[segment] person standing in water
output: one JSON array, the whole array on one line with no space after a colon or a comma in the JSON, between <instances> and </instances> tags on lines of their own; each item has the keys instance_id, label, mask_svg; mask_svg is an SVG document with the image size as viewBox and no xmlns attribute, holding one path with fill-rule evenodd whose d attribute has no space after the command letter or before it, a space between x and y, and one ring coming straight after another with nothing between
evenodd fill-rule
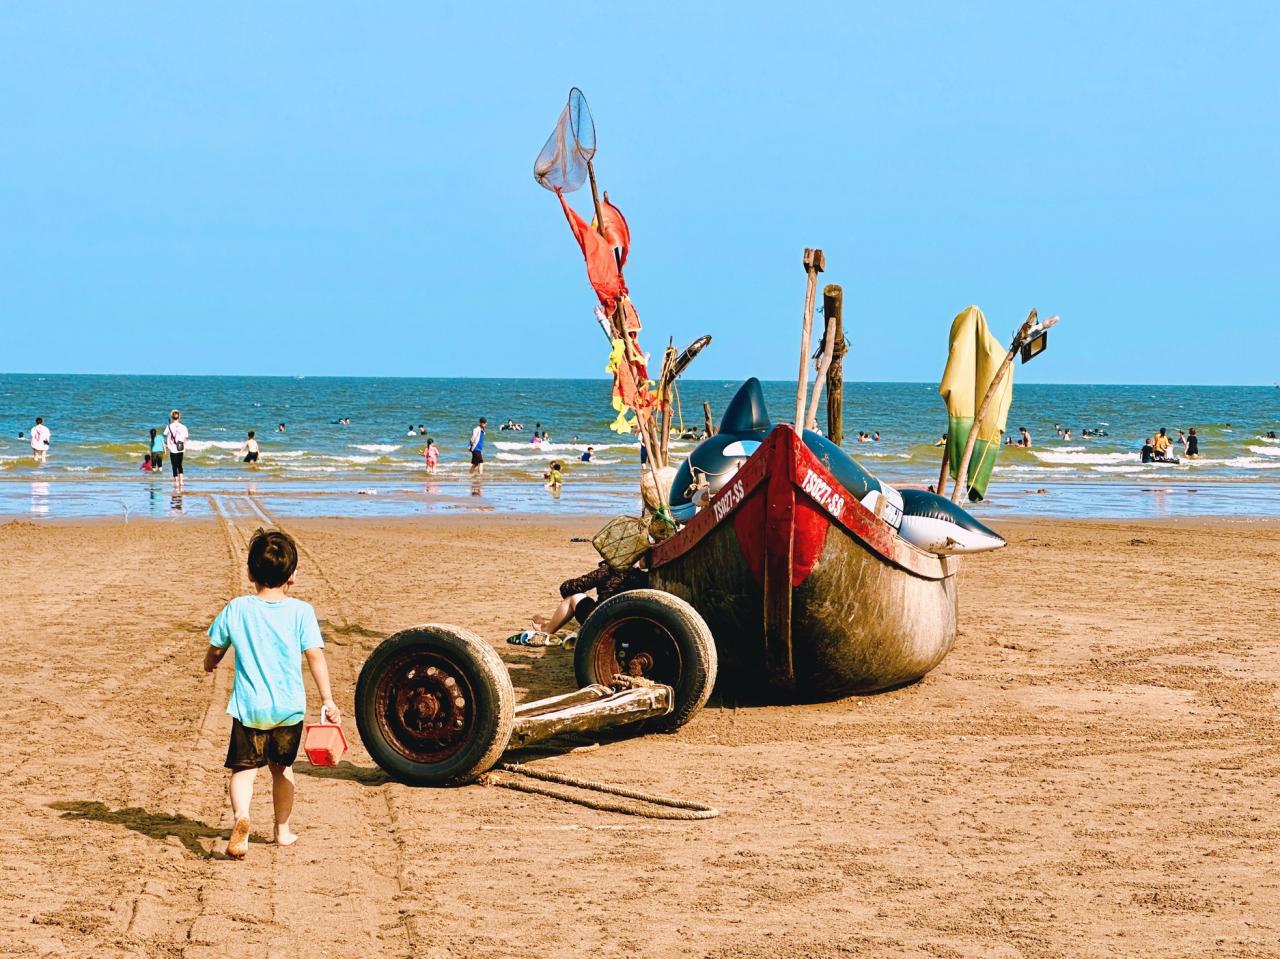
<instances>
[{"instance_id":1,"label":"person standing in water","mask_svg":"<svg viewBox=\"0 0 1280 959\"><path fill-rule=\"evenodd\" d=\"M156 470L162 468L165 449L165 438L156 428L150 428L150 450L152 467Z\"/></svg>"},{"instance_id":2,"label":"person standing in water","mask_svg":"<svg viewBox=\"0 0 1280 959\"><path fill-rule=\"evenodd\" d=\"M171 411L171 419L165 430L165 445L169 456L174 487L178 490L184 489L185 481L183 464L185 448L189 435L188 429L181 421L181 415L179 410L175 409Z\"/></svg>"},{"instance_id":3,"label":"person standing in water","mask_svg":"<svg viewBox=\"0 0 1280 959\"><path fill-rule=\"evenodd\" d=\"M468 448L471 453L471 464L470 471L472 475L483 476L484 457L483 453L487 421L485 417L481 417L472 432Z\"/></svg>"},{"instance_id":4,"label":"person standing in water","mask_svg":"<svg viewBox=\"0 0 1280 959\"><path fill-rule=\"evenodd\" d=\"M1188 459L1199 459L1199 451L1198 447L1199 439L1195 428L1190 428L1186 441L1185 452Z\"/></svg>"},{"instance_id":5,"label":"person standing in water","mask_svg":"<svg viewBox=\"0 0 1280 959\"><path fill-rule=\"evenodd\" d=\"M34 461L38 464L47 463L47 456L51 441L51 432L44 422L42 417L36 417L35 424L30 432L29 441Z\"/></svg>"},{"instance_id":6,"label":"person standing in water","mask_svg":"<svg viewBox=\"0 0 1280 959\"><path fill-rule=\"evenodd\" d=\"M247 434L247 438L240 448L239 452L243 457L243 462L247 464L253 464L258 462L260 453L258 441L256 440L255 431L250 430Z\"/></svg>"},{"instance_id":7,"label":"person standing in water","mask_svg":"<svg viewBox=\"0 0 1280 959\"><path fill-rule=\"evenodd\" d=\"M425 446L421 452L424 458L424 465L428 474L435 474L439 455L439 449L434 443L433 438L428 438Z\"/></svg>"}]
</instances>

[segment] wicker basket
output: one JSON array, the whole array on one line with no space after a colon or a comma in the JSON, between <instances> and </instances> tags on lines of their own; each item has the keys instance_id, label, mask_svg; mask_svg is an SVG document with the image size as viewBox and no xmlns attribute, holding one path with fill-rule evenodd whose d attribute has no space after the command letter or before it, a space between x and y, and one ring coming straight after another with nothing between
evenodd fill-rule
<instances>
[{"instance_id":1,"label":"wicker basket","mask_svg":"<svg viewBox=\"0 0 1280 959\"><path fill-rule=\"evenodd\" d=\"M634 565L649 548L648 523L637 517L621 515L616 517L603 527L592 539L592 545L611 568L620 571L625 570Z\"/></svg>"}]
</instances>

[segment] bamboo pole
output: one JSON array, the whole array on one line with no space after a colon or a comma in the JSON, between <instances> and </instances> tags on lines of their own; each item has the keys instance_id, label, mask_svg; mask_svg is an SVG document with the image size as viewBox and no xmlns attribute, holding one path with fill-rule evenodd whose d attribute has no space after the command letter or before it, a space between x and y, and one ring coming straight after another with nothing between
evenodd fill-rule
<instances>
[{"instance_id":1,"label":"bamboo pole","mask_svg":"<svg viewBox=\"0 0 1280 959\"><path fill-rule=\"evenodd\" d=\"M708 401L704 401L703 405L705 428L706 435L708 438L714 435L716 431L714 425L710 406Z\"/></svg>"},{"instance_id":2,"label":"bamboo pole","mask_svg":"<svg viewBox=\"0 0 1280 959\"><path fill-rule=\"evenodd\" d=\"M835 345L835 328L829 319L824 321L824 346L818 362L814 384L805 421L805 428L816 431L817 427L816 417L818 406L826 379L833 357Z\"/></svg>"},{"instance_id":3,"label":"bamboo pole","mask_svg":"<svg viewBox=\"0 0 1280 959\"><path fill-rule=\"evenodd\" d=\"M835 330L835 346L827 373L827 437L837 445L841 445L843 436L843 358L847 350L843 331L842 312L842 287L831 283L824 288L824 318L833 323Z\"/></svg>"},{"instance_id":4,"label":"bamboo pole","mask_svg":"<svg viewBox=\"0 0 1280 959\"><path fill-rule=\"evenodd\" d=\"M802 334L796 404L794 422L797 432L803 429L804 419L806 411L806 400L813 315L816 297L817 274L825 269L825 259L821 249L805 248L803 256L803 263L806 273L806 291L802 324Z\"/></svg>"},{"instance_id":5,"label":"bamboo pole","mask_svg":"<svg viewBox=\"0 0 1280 959\"><path fill-rule=\"evenodd\" d=\"M950 439L949 434L943 445L942 460L938 481L935 488L936 492L939 496L945 496L945 491L948 474Z\"/></svg>"},{"instance_id":6,"label":"bamboo pole","mask_svg":"<svg viewBox=\"0 0 1280 959\"><path fill-rule=\"evenodd\" d=\"M647 452L647 461L654 479L655 488L664 500L668 497L659 480L659 471L666 463L658 461L661 454L660 445L652 418L644 409L636 408L636 418L639 426L638 435ZM619 372L630 381L631 388L638 394L638 387L629 363L633 345L625 333L624 310L620 300L615 307L612 323L615 338L620 339L624 344L624 362ZM602 208L593 161L587 160L587 166L598 232L605 237Z\"/></svg>"},{"instance_id":7,"label":"bamboo pole","mask_svg":"<svg viewBox=\"0 0 1280 959\"><path fill-rule=\"evenodd\" d=\"M994 375L978 408L959 462L955 485L951 496L952 502L959 502L961 495L967 493L968 469L977 438L980 426L990 404L997 392L1015 357L1034 326L1037 318L1037 310L1033 308L1024 323L1016 333L1006 356Z\"/></svg>"}]
</instances>

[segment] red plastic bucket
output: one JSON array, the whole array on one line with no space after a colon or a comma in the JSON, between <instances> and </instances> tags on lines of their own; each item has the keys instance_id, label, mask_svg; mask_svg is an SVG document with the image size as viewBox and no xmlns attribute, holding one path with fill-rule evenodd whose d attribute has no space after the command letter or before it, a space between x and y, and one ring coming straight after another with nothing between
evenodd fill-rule
<instances>
[{"instance_id":1,"label":"red plastic bucket","mask_svg":"<svg viewBox=\"0 0 1280 959\"><path fill-rule=\"evenodd\" d=\"M319 723L305 725L304 750L311 764L317 766L336 766L347 749L347 744L340 725Z\"/></svg>"}]
</instances>

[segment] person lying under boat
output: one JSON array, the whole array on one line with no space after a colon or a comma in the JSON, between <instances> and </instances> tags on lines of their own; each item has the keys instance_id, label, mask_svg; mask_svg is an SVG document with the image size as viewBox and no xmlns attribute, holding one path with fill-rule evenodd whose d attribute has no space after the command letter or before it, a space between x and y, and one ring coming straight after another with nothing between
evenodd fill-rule
<instances>
[{"instance_id":1,"label":"person lying under boat","mask_svg":"<svg viewBox=\"0 0 1280 959\"><path fill-rule=\"evenodd\" d=\"M561 602L549 616L536 616L532 618L532 627L510 637L506 642L516 645L557 645L560 641L552 642L554 635L574 620L580 627L600 602L625 591L647 588L648 584L648 572L636 565L624 570L615 570L603 559L593 571L567 580L559 586ZM596 597L589 595L594 589Z\"/></svg>"}]
</instances>

